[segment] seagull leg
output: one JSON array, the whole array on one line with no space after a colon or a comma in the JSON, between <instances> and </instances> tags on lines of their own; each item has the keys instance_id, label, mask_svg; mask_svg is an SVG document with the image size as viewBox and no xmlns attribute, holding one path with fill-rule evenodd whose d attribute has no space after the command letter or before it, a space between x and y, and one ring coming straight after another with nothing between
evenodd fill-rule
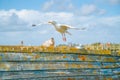
<instances>
[{"instance_id":1,"label":"seagull leg","mask_svg":"<svg viewBox=\"0 0 120 80\"><path fill-rule=\"evenodd\" d=\"M64 35L62 33L62 38L64 42Z\"/></svg>"},{"instance_id":2,"label":"seagull leg","mask_svg":"<svg viewBox=\"0 0 120 80\"><path fill-rule=\"evenodd\" d=\"M64 41L66 41L66 37L64 37Z\"/></svg>"},{"instance_id":3,"label":"seagull leg","mask_svg":"<svg viewBox=\"0 0 120 80\"><path fill-rule=\"evenodd\" d=\"M63 41L66 41L66 38L64 33L63 32L62 37Z\"/></svg>"},{"instance_id":4,"label":"seagull leg","mask_svg":"<svg viewBox=\"0 0 120 80\"><path fill-rule=\"evenodd\" d=\"M63 36L63 40L66 41L66 38L64 33Z\"/></svg>"}]
</instances>

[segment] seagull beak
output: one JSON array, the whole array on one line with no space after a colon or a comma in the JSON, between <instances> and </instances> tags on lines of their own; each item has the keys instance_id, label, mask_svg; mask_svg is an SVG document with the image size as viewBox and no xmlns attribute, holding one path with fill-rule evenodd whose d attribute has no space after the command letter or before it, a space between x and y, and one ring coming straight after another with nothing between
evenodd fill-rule
<instances>
[{"instance_id":1,"label":"seagull beak","mask_svg":"<svg viewBox=\"0 0 120 80\"><path fill-rule=\"evenodd\" d=\"M48 23L49 24L51 24L50 20Z\"/></svg>"}]
</instances>

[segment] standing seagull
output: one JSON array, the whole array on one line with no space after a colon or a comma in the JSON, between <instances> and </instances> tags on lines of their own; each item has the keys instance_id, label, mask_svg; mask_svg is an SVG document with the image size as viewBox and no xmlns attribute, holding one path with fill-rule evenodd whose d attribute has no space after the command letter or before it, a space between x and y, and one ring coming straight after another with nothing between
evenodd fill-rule
<instances>
[{"instance_id":1,"label":"standing seagull","mask_svg":"<svg viewBox=\"0 0 120 80\"><path fill-rule=\"evenodd\" d=\"M65 33L69 34L70 35L72 34L68 32L68 29L73 29L80 30L84 30L86 28L78 28L72 27L68 25L64 24L57 24L57 22L55 21L49 21L48 23L53 25L55 27L56 31L60 32L62 35L63 41L66 41ZM32 26L38 26L34 24L33 24Z\"/></svg>"}]
</instances>

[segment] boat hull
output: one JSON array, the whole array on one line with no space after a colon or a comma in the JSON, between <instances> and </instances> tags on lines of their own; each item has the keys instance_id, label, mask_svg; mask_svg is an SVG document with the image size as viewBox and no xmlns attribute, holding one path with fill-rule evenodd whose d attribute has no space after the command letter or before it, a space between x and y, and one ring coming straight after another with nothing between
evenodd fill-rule
<instances>
[{"instance_id":1,"label":"boat hull","mask_svg":"<svg viewBox=\"0 0 120 80\"><path fill-rule=\"evenodd\" d=\"M120 56L108 55L89 54L71 53L52 53L48 52L46 53L42 52L38 53L12 53L6 52L8 53L2 53L1 51L0 56L0 79L24 79L47 80L60 80L58 79L65 80L103 80L118 80L120 77Z\"/></svg>"}]
</instances>

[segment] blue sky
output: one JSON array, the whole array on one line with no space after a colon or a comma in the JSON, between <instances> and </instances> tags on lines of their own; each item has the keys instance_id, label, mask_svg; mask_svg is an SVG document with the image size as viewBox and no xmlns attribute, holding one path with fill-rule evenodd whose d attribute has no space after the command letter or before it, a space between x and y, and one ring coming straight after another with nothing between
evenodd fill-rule
<instances>
[{"instance_id":1,"label":"blue sky","mask_svg":"<svg viewBox=\"0 0 120 80\"><path fill-rule=\"evenodd\" d=\"M119 11L120 5L120 0L0 0L0 45L19 45L21 41L24 41L25 46L26 45L40 45L45 41L51 38L52 37L54 37L56 44L78 43L81 44L88 44L96 42L106 43L107 42L116 43L120 43L120 35L119 37L120 31L120 9ZM32 29L31 24L36 23L42 23L47 22L50 20L54 20L60 23L71 25L71 26L80 28L81 27L85 27L88 29L84 31L69 30L72 34L72 36L67 35L67 42L63 42L61 34L60 34L54 30L54 28L50 25L42 25L38 27L33 28Z\"/></svg>"}]
</instances>

